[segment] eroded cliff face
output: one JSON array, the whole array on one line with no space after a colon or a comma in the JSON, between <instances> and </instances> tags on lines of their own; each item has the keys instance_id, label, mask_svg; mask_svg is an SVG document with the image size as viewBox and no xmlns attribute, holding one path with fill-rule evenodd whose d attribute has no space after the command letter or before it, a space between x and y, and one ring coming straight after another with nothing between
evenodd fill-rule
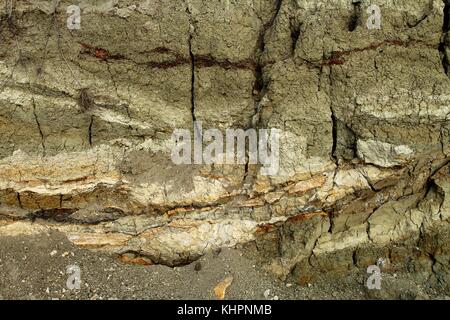
<instances>
[{"instance_id":1,"label":"eroded cliff face","mask_svg":"<svg viewBox=\"0 0 450 320\"><path fill-rule=\"evenodd\" d=\"M160 0L136 1L126 0L75 1L81 10L81 29L68 29L66 9L72 1L2 0L0 32L0 235L36 234L55 229L65 233L70 241L82 247L110 252L128 261L173 265L189 263L207 252L241 243L260 253L269 269L282 278L293 277L302 284L325 272L338 274L381 262L385 270L408 270L447 287L449 283L450 153L449 2L440 0L357 1L269 0L252 1ZM279 173L266 177L258 165L175 165L171 159L174 129L193 129L193 121L201 121L204 128L216 128L224 132L229 128L274 128L282 130ZM381 8L381 29L367 28L372 3Z\"/></svg>"}]
</instances>

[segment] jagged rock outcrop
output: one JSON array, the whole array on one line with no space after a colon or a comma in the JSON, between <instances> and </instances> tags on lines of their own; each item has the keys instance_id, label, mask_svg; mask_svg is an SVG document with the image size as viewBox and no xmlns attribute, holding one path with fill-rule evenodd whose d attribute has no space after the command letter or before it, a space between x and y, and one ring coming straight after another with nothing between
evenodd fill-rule
<instances>
[{"instance_id":1,"label":"jagged rock outcrop","mask_svg":"<svg viewBox=\"0 0 450 320\"><path fill-rule=\"evenodd\" d=\"M144 257L148 262L172 265L188 263L209 251L226 246L250 243L266 257L268 268L281 277L293 276L304 284L322 272L340 272L376 263L379 258L386 260L386 268L411 270L445 285L449 285L450 149L449 2L440 0L400 1L375 0L381 11L381 29L367 28L369 1L265 0L258 1L154 0L148 1L116 0L80 1L81 29L69 30L66 25L68 1L25 1L3 0L0 28L0 235L12 235L62 230L74 244L93 249ZM193 129L193 121L201 121L204 128L216 128L224 132L228 128L276 128L282 130L279 174L265 177L259 165L176 165L171 161L172 134L175 129Z\"/></svg>"}]
</instances>

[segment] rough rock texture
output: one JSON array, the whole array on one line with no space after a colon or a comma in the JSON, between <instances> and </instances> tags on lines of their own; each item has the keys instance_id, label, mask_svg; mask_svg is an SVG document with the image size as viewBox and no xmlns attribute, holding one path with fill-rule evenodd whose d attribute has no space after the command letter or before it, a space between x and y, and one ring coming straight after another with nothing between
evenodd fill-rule
<instances>
[{"instance_id":1,"label":"rough rock texture","mask_svg":"<svg viewBox=\"0 0 450 320\"><path fill-rule=\"evenodd\" d=\"M189 263L211 250L243 244L261 252L269 269L284 279L289 276L303 284L325 272L338 274L382 261L384 270L407 270L449 289L450 155L449 2L441 0L394 1L292 0L219 1L195 0L115 0L77 1L82 10L80 31L66 28L68 1L2 0L0 30L0 235L13 236L44 233L53 228L65 233L75 245L170 266ZM193 121L203 121L203 128L276 128L282 130L279 175L264 176L257 165L174 165L170 157L172 131L182 128L193 130ZM374 2L382 9L382 28L370 30L365 26L370 14L365 9Z\"/></svg>"}]
</instances>

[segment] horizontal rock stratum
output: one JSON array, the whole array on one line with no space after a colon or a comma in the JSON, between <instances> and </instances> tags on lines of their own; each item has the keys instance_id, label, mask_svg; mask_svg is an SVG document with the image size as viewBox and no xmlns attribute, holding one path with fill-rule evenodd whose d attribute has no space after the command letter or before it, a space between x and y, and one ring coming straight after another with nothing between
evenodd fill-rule
<instances>
[{"instance_id":1,"label":"horizontal rock stratum","mask_svg":"<svg viewBox=\"0 0 450 320\"><path fill-rule=\"evenodd\" d=\"M263 0L209 1L205 0L79 1L81 28L68 28L70 1L2 1L0 30L0 235L41 234L53 229L61 231L76 245L154 264L179 265L190 263L210 251L241 244L260 252L268 268L283 279L289 276L304 284L323 272L339 273L384 261L385 269L407 269L447 287L450 282L449 264L450 248L450 155L449 2L440 0L357 1L329 0ZM260 164L216 165L175 165L171 159L172 133L177 129L195 130L193 123L200 120L205 129L280 129L279 172L272 176L262 175ZM371 28L373 3L380 9L380 28Z\"/></svg>"}]
</instances>

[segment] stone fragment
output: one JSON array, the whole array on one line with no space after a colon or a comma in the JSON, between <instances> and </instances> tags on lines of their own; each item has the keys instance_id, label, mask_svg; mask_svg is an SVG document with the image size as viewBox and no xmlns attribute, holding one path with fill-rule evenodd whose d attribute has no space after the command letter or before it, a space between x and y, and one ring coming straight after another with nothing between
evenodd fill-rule
<instances>
[{"instance_id":1,"label":"stone fragment","mask_svg":"<svg viewBox=\"0 0 450 320\"><path fill-rule=\"evenodd\" d=\"M228 288L232 283L234 278L231 276L230 276L226 278L214 287L214 293L217 299L220 300L224 300L225 298L226 292Z\"/></svg>"}]
</instances>

